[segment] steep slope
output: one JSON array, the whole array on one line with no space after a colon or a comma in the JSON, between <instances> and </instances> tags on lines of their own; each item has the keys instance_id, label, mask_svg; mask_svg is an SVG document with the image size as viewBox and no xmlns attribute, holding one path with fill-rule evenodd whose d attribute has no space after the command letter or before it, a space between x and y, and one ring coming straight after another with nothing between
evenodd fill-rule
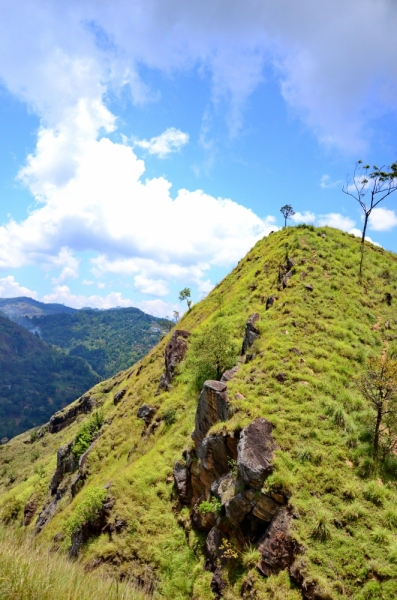
<instances>
[{"instance_id":1,"label":"steep slope","mask_svg":"<svg viewBox=\"0 0 397 600\"><path fill-rule=\"evenodd\" d=\"M0 448L0 507L3 523L15 522L37 531L43 541L73 557L79 555L87 566L130 577L141 588L162 598L233 598L282 599L317 598L393 599L397 597L397 461L391 453L375 472L370 456L374 414L356 389L355 378L365 371L368 357L397 356L397 256L367 243L363 279L358 281L359 240L340 231L301 226L278 232L260 241L210 295L183 317L177 328L135 366L100 384L51 420L47 429L15 439ZM199 393L204 378L232 365L221 381L207 381Z\"/></svg>"},{"instance_id":2,"label":"steep slope","mask_svg":"<svg viewBox=\"0 0 397 600\"><path fill-rule=\"evenodd\" d=\"M79 358L71 356L66 356L55 349L51 348L36 336L4 317L0 316L0 439L5 437L9 438L46 421L56 411L70 403L73 399L96 383L99 379L86 362Z\"/></svg>"},{"instance_id":3,"label":"steep slope","mask_svg":"<svg viewBox=\"0 0 397 600\"><path fill-rule=\"evenodd\" d=\"M99 310L82 309L71 314L63 313L35 317L30 320L30 326L39 333L43 340L59 347L71 355L83 357L102 378L107 378L141 359L159 340L162 334L168 331L171 325L170 321L149 315L136 308L119 308L121 309Z\"/></svg>"}]
</instances>

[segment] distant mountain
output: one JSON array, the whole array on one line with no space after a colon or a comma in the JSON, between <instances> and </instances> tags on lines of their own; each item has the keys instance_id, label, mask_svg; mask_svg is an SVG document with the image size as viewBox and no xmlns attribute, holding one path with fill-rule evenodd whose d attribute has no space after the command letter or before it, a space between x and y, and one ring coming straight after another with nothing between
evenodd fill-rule
<instances>
[{"instance_id":1,"label":"distant mountain","mask_svg":"<svg viewBox=\"0 0 397 600\"><path fill-rule=\"evenodd\" d=\"M65 406L101 379L81 357L69 356L55 348L50 347L38 337L7 318L0 315L0 438L12 437L44 422L57 410Z\"/></svg>"},{"instance_id":2,"label":"distant mountain","mask_svg":"<svg viewBox=\"0 0 397 600\"><path fill-rule=\"evenodd\" d=\"M28 297L18 297L16 298L0 298L0 312L7 316L11 320L28 329L31 329L30 317L31 318L35 316L50 315L65 313L71 314L77 312L77 309L66 306L62 304L52 303L47 304Z\"/></svg>"}]
</instances>

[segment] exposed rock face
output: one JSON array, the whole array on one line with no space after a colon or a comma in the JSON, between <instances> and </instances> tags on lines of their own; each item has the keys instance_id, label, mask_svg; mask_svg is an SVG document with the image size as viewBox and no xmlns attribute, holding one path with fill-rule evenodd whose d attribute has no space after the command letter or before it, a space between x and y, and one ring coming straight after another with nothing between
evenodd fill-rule
<instances>
[{"instance_id":1,"label":"exposed rock face","mask_svg":"<svg viewBox=\"0 0 397 600\"><path fill-rule=\"evenodd\" d=\"M181 503L186 504L188 503L191 497L190 480L186 463L180 462L182 461L177 461L174 466L173 474L174 478L174 481L179 499L180 499Z\"/></svg>"},{"instance_id":2,"label":"exposed rock face","mask_svg":"<svg viewBox=\"0 0 397 600\"><path fill-rule=\"evenodd\" d=\"M139 418L143 419L147 427L148 424L149 425L153 417L157 410L155 407L152 407L146 404L143 404L138 410L137 414L138 418Z\"/></svg>"},{"instance_id":3,"label":"exposed rock face","mask_svg":"<svg viewBox=\"0 0 397 600\"><path fill-rule=\"evenodd\" d=\"M269 576L278 572L291 566L297 554L302 550L292 538L289 532L292 516L286 507L281 507L272 521L266 532L259 542L258 547L261 557L257 566L264 575Z\"/></svg>"},{"instance_id":4,"label":"exposed rock face","mask_svg":"<svg viewBox=\"0 0 397 600\"><path fill-rule=\"evenodd\" d=\"M56 413L52 416L49 423L48 430L51 433L57 433L74 421L79 414L91 412L96 405L95 401L88 392L75 402L63 410Z\"/></svg>"},{"instance_id":5,"label":"exposed rock face","mask_svg":"<svg viewBox=\"0 0 397 600\"><path fill-rule=\"evenodd\" d=\"M210 427L219 421L226 421L230 416L230 411L229 400L226 391L227 387L225 383L208 379L204 384L202 391L199 398L195 421L195 429L192 435L196 445L203 440Z\"/></svg>"},{"instance_id":6,"label":"exposed rock face","mask_svg":"<svg viewBox=\"0 0 397 600\"><path fill-rule=\"evenodd\" d=\"M73 443L71 442L66 445L59 448L57 452L57 465L49 486L50 491L53 496L56 492L60 483L66 473L70 473L74 471L76 464L74 456L72 453L72 447Z\"/></svg>"},{"instance_id":7,"label":"exposed rock face","mask_svg":"<svg viewBox=\"0 0 397 600\"><path fill-rule=\"evenodd\" d=\"M176 367L184 358L186 353L187 347L186 339L191 335L188 331L182 330L175 330L165 349L165 371L162 375L160 380L158 389L156 393L158 394L161 390L169 390L174 376Z\"/></svg>"},{"instance_id":8,"label":"exposed rock face","mask_svg":"<svg viewBox=\"0 0 397 600\"><path fill-rule=\"evenodd\" d=\"M258 338L260 333L255 324L259 319L259 314L255 313L250 316L246 324L245 334L242 346L241 354L244 355L246 354L248 349L253 345L254 341Z\"/></svg>"},{"instance_id":9,"label":"exposed rock face","mask_svg":"<svg viewBox=\"0 0 397 600\"><path fill-rule=\"evenodd\" d=\"M115 405L119 404L122 399L128 390L125 388L116 393L114 396L113 401L114 405Z\"/></svg>"},{"instance_id":10,"label":"exposed rock face","mask_svg":"<svg viewBox=\"0 0 397 600\"><path fill-rule=\"evenodd\" d=\"M265 478L271 473L272 469L271 465L275 446L272 436L272 426L270 422L263 418L259 418L254 421L245 428L241 433L238 449L237 467L240 476L246 484L255 489L260 489Z\"/></svg>"},{"instance_id":11,"label":"exposed rock face","mask_svg":"<svg viewBox=\"0 0 397 600\"><path fill-rule=\"evenodd\" d=\"M226 383L232 379L237 372L239 368L240 365L239 364L224 372L221 378L221 382L222 382Z\"/></svg>"}]
</instances>

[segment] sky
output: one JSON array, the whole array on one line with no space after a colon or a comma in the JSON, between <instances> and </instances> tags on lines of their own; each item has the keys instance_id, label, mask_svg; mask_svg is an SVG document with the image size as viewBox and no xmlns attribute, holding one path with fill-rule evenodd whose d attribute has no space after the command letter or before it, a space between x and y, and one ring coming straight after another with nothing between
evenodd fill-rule
<instances>
[{"instance_id":1,"label":"sky","mask_svg":"<svg viewBox=\"0 0 397 600\"><path fill-rule=\"evenodd\" d=\"M135 306L155 316L169 316L185 309L178 299L180 289L190 287L194 303L204 297L262 237L284 225L280 207L290 203L296 212L289 224L308 223L328 225L359 234L364 214L356 201L342 192L359 158L370 165L387 166L397 160L397 3L393 0L333 0L332 4L309 0L199 0L69 0L63 3L56 0L0 0L0 297L29 296L45 302L59 302L69 306L105 308ZM372 212L367 233L371 240L397 253L397 191Z\"/></svg>"}]
</instances>

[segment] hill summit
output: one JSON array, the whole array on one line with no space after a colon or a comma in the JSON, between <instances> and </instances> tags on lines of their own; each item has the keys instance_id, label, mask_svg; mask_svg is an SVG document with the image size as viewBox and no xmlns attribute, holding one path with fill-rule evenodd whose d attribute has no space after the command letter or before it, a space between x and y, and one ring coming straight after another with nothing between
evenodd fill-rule
<instances>
[{"instance_id":1,"label":"hill summit","mask_svg":"<svg viewBox=\"0 0 397 600\"><path fill-rule=\"evenodd\" d=\"M374 411L356 384L371 359L394 361L397 357L397 256L366 242L363 275L359 280L360 240L335 229L300 226L276 232L260 241L206 299L193 307L167 336L136 365L95 386L75 402L53 416L46 426L19 436L0 448L0 516L4 524L13 523L33 532L53 550L80 558L87 569L101 569L117 577L128 578L150 597L204 600L214 598L297 599L380 598L391 600L397 598L397 462L393 449L393 430L385 431L390 444L376 463L373 458Z\"/></svg>"}]
</instances>

